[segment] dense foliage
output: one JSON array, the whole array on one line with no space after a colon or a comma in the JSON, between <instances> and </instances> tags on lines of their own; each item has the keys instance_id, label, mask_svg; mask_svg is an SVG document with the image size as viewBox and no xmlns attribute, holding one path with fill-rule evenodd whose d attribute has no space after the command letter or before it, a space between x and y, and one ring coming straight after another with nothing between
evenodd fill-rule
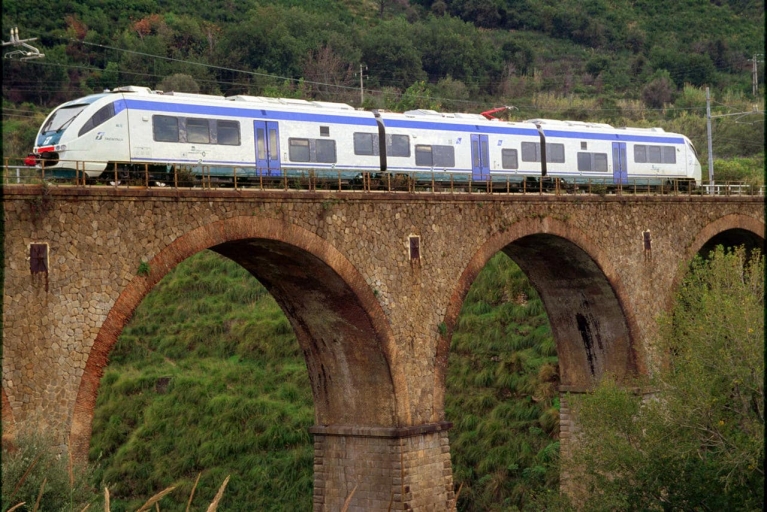
<instances>
[{"instance_id":1,"label":"dense foliage","mask_svg":"<svg viewBox=\"0 0 767 512\"><path fill-rule=\"evenodd\" d=\"M726 253L720 245L709 260L696 259L680 289L673 312L662 324L662 336L656 348L667 356L667 362L647 385L652 394L643 399L609 381L602 384L594 395L576 402L583 437L575 454L576 466L582 469L578 482L586 510L723 510L756 511L764 508L764 260L757 254L748 255L744 249Z\"/></svg>"},{"instance_id":2,"label":"dense foliage","mask_svg":"<svg viewBox=\"0 0 767 512\"><path fill-rule=\"evenodd\" d=\"M763 109L764 6L755 0L619 1L444 0L310 1L280 0L212 1L144 0L122 3L87 0L56 5L8 0L3 3L3 34L18 25L21 39L35 37L46 58L33 60L3 59L3 139L5 156L24 156L32 147L34 133L52 106L83 95L126 84L190 92L298 97L360 104L360 71L364 77L364 106L401 111L414 108L477 112L500 105L514 105L508 119L553 118L606 122L619 126L658 126L690 136L706 164L705 86L711 87L713 120L714 153L717 158L758 158L748 165L758 168L764 153L764 113L738 117L729 114ZM752 62L756 56L760 93L752 95ZM65 17L50 16L49 12L69 12Z\"/></svg>"},{"instance_id":3,"label":"dense foliage","mask_svg":"<svg viewBox=\"0 0 767 512\"><path fill-rule=\"evenodd\" d=\"M37 510L55 512L65 512L80 511L99 501L92 485L93 476L91 468L72 463L68 458L51 449L54 441L50 435L29 429L18 432L15 436L12 450L4 441L2 453L2 499L0 503L0 510L7 511L23 502L21 511Z\"/></svg>"},{"instance_id":4,"label":"dense foliage","mask_svg":"<svg viewBox=\"0 0 767 512\"><path fill-rule=\"evenodd\" d=\"M312 93L348 101L353 92L343 88L357 85L349 70L366 63L369 83L374 88L391 87L401 92L420 79L434 84L448 76L463 83L474 95L484 98L499 96L520 76L535 90L628 95L638 99L640 91L664 72L676 90L687 84L751 92L750 58L764 47L764 4L755 0L731 1L690 0L686 2L578 0L509 1L499 0L381 0L374 2L298 2L291 0L217 2L143 0L126 3L83 1L56 5L8 0L3 4L3 34L20 25L22 38L39 37L46 59L24 63L4 62L4 96L14 101L50 102L91 90L128 83L154 86L170 73L192 74L205 91L260 92L278 77L316 81L341 87ZM328 70L317 58L324 49L335 66ZM69 12L62 18L47 15L51 12Z\"/></svg>"}]
</instances>

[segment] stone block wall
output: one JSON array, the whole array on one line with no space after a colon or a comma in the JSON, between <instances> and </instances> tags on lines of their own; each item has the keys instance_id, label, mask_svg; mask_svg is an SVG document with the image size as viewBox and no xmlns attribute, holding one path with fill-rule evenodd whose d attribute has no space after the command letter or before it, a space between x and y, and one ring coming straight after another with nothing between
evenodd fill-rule
<instances>
[{"instance_id":1,"label":"stone block wall","mask_svg":"<svg viewBox=\"0 0 767 512\"><path fill-rule=\"evenodd\" d=\"M314 436L314 512L339 511L351 495L348 512L393 511L406 511L441 512L455 509L452 473L447 430L451 423L442 423L406 428L314 427L309 430Z\"/></svg>"}]
</instances>

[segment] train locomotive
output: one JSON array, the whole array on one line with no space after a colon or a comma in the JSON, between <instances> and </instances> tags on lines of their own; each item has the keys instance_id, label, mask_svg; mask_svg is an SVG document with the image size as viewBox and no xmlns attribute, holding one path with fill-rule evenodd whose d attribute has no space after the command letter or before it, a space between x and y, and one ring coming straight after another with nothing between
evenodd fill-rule
<instances>
[{"instance_id":1,"label":"train locomotive","mask_svg":"<svg viewBox=\"0 0 767 512\"><path fill-rule=\"evenodd\" d=\"M603 183L616 186L637 183L648 186L678 183L690 188L701 184L701 167L689 138L657 128L615 128L608 124L540 119L518 122L502 121L489 114L443 113L424 109L400 113L358 110L346 104L242 95L223 97L210 95L155 91L145 87L127 86L67 102L55 109L43 123L27 163L44 167L46 176L66 178L79 174L94 180L132 169L149 169L154 179L166 179L174 166L183 166L198 176L203 173L220 181L258 179L307 174L332 179L373 174L407 175L415 179L516 183L557 178L566 183Z\"/></svg>"}]
</instances>

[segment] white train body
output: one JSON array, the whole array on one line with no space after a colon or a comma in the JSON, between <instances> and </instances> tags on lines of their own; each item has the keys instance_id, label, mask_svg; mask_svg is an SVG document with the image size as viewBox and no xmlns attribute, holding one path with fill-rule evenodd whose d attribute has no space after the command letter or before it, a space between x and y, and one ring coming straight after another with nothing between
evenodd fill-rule
<instances>
[{"instance_id":1,"label":"white train body","mask_svg":"<svg viewBox=\"0 0 767 512\"><path fill-rule=\"evenodd\" d=\"M478 114L450 114L423 110L400 113L361 111L344 104L246 96L223 97L154 91L141 87L126 87L68 102L54 110L41 127L33 153L48 169L61 174L81 170L93 178L115 167L150 164L154 169L180 164L221 176L231 175L236 168L238 176L279 176L305 170L355 172L434 173L437 179L470 179L479 181L548 176L571 182L644 183L666 183L676 179L700 185L701 168L689 138L660 129L616 128L605 124L544 120L509 122L487 119Z\"/></svg>"}]
</instances>

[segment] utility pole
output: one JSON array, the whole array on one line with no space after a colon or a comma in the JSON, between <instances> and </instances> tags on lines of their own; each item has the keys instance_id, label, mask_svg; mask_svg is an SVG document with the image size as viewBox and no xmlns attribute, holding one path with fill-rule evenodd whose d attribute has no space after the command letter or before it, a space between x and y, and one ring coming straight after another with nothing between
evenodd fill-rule
<instances>
[{"instance_id":1,"label":"utility pole","mask_svg":"<svg viewBox=\"0 0 767 512\"><path fill-rule=\"evenodd\" d=\"M752 83L753 96L757 96L758 86L757 62L756 56L757 55L754 55L753 60Z\"/></svg>"},{"instance_id":2,"label":"utility pole","mask_svg":"<svg viewBox=\"0 0 767 512\"><path fill-rule=\"evenodd\" d=\"M752 64L752 91L754 97L758 94L758 62L760 62L757 57L763 57L763 54L754 54L752 60L751 58Z\"/></svg>"},{"instance_id":3,"label":"utility pole","mask_svg":"<svg viewBox=\"0 0 767 512\"><path fill-rule=\"evenodd\" d=\"M360 108L363 106L364 98L363 72L363 67L365 71L366 70L368 69L366 65L360 64L360 69L359 73L360 79Z\"/></svg>"},{"instance_id":4,"label":"utility pole","mask_svg":"<svg viewBox=\"0 0 767 512\"><path fill-rule=\"evenodd\" d=\"M708 165L709 184L714 185L713 155L712 144L711 121L710 96L709 87L706 87L706 108L707 130ZM708 190L712 191L713 187Z\"/></svg>"},{"instance_id":5,"label":"utility pole","mask_svg":"<svg viewBox=\"0 0 767 512\"><path fill-rule=\"evenodd\" d=\"M764 111L758 110L756 104L751 112L738 112L711 116L710 94L709 87L706 87L706 111L707 133L708 159L709 184L714 185L714 176L713 161L714 159L712 145L712 136L711 119L732 116L738 116L735 122L744 117L756 114L764 114ZM713 193L713 187L711 187L708 192Z\"/></svg>"}]
</instances>

